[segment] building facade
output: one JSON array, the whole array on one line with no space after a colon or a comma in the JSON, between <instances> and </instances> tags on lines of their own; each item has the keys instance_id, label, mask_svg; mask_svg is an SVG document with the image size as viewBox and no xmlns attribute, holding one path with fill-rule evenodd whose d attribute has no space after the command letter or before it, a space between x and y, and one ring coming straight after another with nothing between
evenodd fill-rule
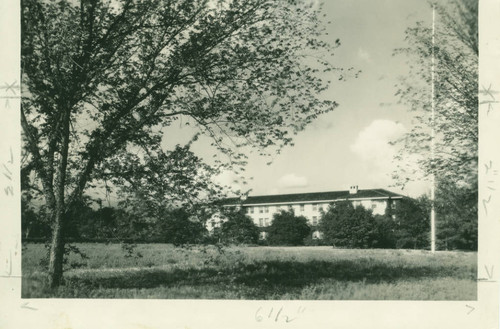
<instances>
[{"instance_id":1,"label":"building facade","mask_svg":"<svg viewBox=\"0 0 500 329\"><path fill-rule=\"evenodd\" d=\"M321 232L317 230L317 226L321 217L322 211L327 211L330 204L341 201L350 201L355 206L361 206L372 210L373 214L377 215L381 215L385 214L388 207L396 207L398 203L404 196L384 189L369 189L361 190L356 186L352 186L349 190L339 191L307 193L253 196L249 196L245 198L230 198L225 200L225 205L243 208L248 215L258 227L263 228L270 226L273 218L273 215L283 210L293 210L296 216L303 216L307 218L309 224L312 228L312 238L321 238ZM266 239L266 234L265 229L261 229L261 239Z\"/></svg>"}]
</instances>

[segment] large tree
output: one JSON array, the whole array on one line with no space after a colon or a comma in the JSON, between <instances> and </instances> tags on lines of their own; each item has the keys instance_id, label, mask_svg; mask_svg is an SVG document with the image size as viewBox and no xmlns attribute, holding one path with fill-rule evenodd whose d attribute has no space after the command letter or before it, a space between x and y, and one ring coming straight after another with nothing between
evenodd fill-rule
<instances>
[{"instance_id":1,"label":"large tree","mask_svg":"<svg viewBox=\"0 0 500 329\"><path fill-rule=\"evenodd\" d=\"M218 171L222 163L229 166L242 163L243 158L234 146L252 145L259 148L280 147L291 143L291 136L302 129L317 116L336 107L336 102L321 99L320 95L330 84L324 80L324 71L335 70L336 76L344 74L324 60L340 44L329 45L320 39L325 30L319 18L321 8L306 0L115 0L111 1L99 0L22 0L22 76L23 94L21 114L26 167L35 172L52 230L49 270L51 285L56 286L61 283L64 245L64 225L70 209L82 196L86 189L109 175L132 172L147 173L153 178L156 174L152 167L163 161L183 161L183 152L167 153L162 142L173 137L167 133L174 123L195 125L203 135L208 136L227 161L216 160L212 163ZM197 177L206 177L206 167L198 161ZM183 198L200 197L195 188L186 190ZM177 173L168 177L186 182L185 175ZM175 192L176 181L171 181L169 187Z\"/></svg>"},{"instance_id":2,"label":"large tree","mask_svg":"<svg viewBox=\"0 0 500 329\"><path fill-rule=\"evenodd\" d=\"M379 230L375 219L372 213L371 209L367 209L360 205L355 207L350 201L343 201L332 204L326 212L322 214L319 227L323 235L325 242L336 247L361 248L370 248L378 246Z\"/></svg>"},{"instance_id":3,"label":"large tree","mask_svg":"<svg viewBox=\"0 0 500 329\"><path fill-rule=\"evenodd\" d=\"M294 212L291 208L290 210L283 210L273 215L272 223L267 230L269 235L268 238L269 244L273 245L292 246L304 245L306 239L310 233L310 229L307 218L303 216L295 216Z\"/></svg>"},{"instance_id":4,"label":"large tree","mask_svg":"<svg viewBox=\"0 0 500 329\"><path fill-rule=\"evenodd\" d=\"M420 23L406 31L407 47L398 51L408 56L409 72L401 81L398 92L402 103L408 105L415 115L415 124L411 130L401 141L402 150L399 155L400 164L408 163L407 158L417 159L418 166L409 166L401 165L396 176L402 184L421 175L433 177L436 191L434 203L437 214L437 237L449 241L437 244L442 247L458 246L452 241L450 232L455 231L459 228L461 241L458 245L473 249L477 242L477 197L478 133L478 0L450 0L431 4L435 9L434 34L432 27L432 22ZM462 214L455 217L451 214Z\"/></svg>"},{"instance_id":5,"label":"large tree","mask_svg":"<svg viewBox=\"0 0 500 329\"><path fill-rule=\"evenodd\" d=\"M259 239L259 228L254 223L251 217L247 216L244 208L239 210L229 209L224 209L223 215L225 219L220 228L219 236L223 242L233 244L256 244Z\"/></svg>"},{"instance_id":6,"label":"large tree","mask_svg":"<svg viewBox=\"0 0 500 329\"><path fill-rule=\"evenodd\" d=\"M415 124L410 132L401 140L403 147L399 157L402 161L410 155L418 154L419 169L426 175L434 174L438 180L448 180L472 186L477 184L478 138L478 4L477 0L450 0L443 3L430 4L435 8L434 34L432 30L432 22L420 22L414 27L408 28L406 32L407 48L397 49L397 53L407 55L409 72L401 79L397 93L402 103L406 104L415 115ZM413 177L415 167L406 167L402 165L397 173L402 182ZM434 105L434 120L432 120L432 105ZM434 141L434 154L430 151ZM430 132L434 128L435 136Z\"/></svg>"}]
</instances>

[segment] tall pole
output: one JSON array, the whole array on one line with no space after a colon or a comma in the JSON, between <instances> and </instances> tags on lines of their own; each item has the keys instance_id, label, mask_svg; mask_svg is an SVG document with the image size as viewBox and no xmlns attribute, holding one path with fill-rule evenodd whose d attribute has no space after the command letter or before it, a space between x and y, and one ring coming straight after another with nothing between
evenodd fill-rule
<instances>
[{"instance_id":1,"label":"tall pole","mask_svg":"<svg viewBox=\"0 0 500 329\"><path fill-rule=\"evenodd\" d=\"M433 3L432 10L432 46L431 53L432 51L431 60L431 125L431 171L431 206L431 252L434 253L435 251L435 176L434 172L435 144L435 89L434 83L435 75L435 56L434 52L435 36L435 6Z\"/></svg>"}]
</instances>

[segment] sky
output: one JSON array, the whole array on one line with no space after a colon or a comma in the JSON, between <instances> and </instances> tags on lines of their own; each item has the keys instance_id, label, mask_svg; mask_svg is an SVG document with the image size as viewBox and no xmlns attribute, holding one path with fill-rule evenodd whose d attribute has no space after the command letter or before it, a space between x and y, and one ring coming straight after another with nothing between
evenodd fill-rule
<instances>
[{"instance_id":1,"label":"sky","mask_svg":"<svg viewBox=\"0 0 500 329\"><path fill-rule=\"evenodd\" d=\"M382 188L414 197L428 193L430 186L428 182L418 179L401 189L391 177L395 167L394 157L396 150L390 143L411 129L411 116L404 104L399 104L396 95L398 77L406 73L406 57L393 55L394 49L405 46L405 30L419 20L430 24L432 14L428 2L420 0L327 0L323 7L326 19L330 21L328 38L333 43L339 37L341 44L332 60L334 66L347 68L352 67L362 71L358 78L351 78L344 82L333 83L323 97L336 101L340 104L334 111L321 116L294 138L294 147L287 147L268 165L269 159L255 154L250 155L246 169L247 186L234 182L236 175L228 172L218 177L219 181L244 191L251 190L249 195L298 193L343 190L357 184L359 189ZM213 151L201 142L194 146L194 151L207 159ZM190 128L178 128L174 134L181 139L190 135ZM332 75L332 81L337 79Z\"/></svg>"}]
</instances>

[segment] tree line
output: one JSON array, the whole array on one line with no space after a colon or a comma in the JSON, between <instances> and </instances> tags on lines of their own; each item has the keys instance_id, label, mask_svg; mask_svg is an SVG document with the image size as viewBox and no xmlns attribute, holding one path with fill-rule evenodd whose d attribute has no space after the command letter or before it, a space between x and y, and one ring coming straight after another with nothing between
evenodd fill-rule
<instances>
[{"instance_id":1,"label":"tree line","mask_svg":"<svg viewBox=\"0 0 500 329\"><path fill-rule=\"evenodd\" d=\"M161 216L154 218L112 207L103 207L96 209L84 204L79 205L68 219L65 235L68 242L113 242L136 243L171 243L175 245L194 244L232 244L293 246L308 245L329 245L340 248L367 248L430 249L430 223L429 219L430 201L426 196L415 199L404 198L394 207L388 207L385 215L374 215L371 210L347 201L331 204L327 210L322 212L319 223L311 226L306 217L295 215L292 209L274 214L271 225L267 227L258 227L243 209L226 208L221 210L222 221L209 231L205 224L211 217L207 214L201 219L199 214L184 208L174 208L164 209ZM466 190L457 190L454 197L461 202L460 207L451 203L449 199L438 199L438 214L437 245L439 250L477 250L477 226L471 213L477 200L471 200ZM50 237L50 227L34 209L23 203L22 229L24 241L43 241ZM321 233L321 239L313 235L313 231ZM264 231L265 239L261 238ZM463 209L470 209L469 213Z\"/></svg>"}]
</instances>

